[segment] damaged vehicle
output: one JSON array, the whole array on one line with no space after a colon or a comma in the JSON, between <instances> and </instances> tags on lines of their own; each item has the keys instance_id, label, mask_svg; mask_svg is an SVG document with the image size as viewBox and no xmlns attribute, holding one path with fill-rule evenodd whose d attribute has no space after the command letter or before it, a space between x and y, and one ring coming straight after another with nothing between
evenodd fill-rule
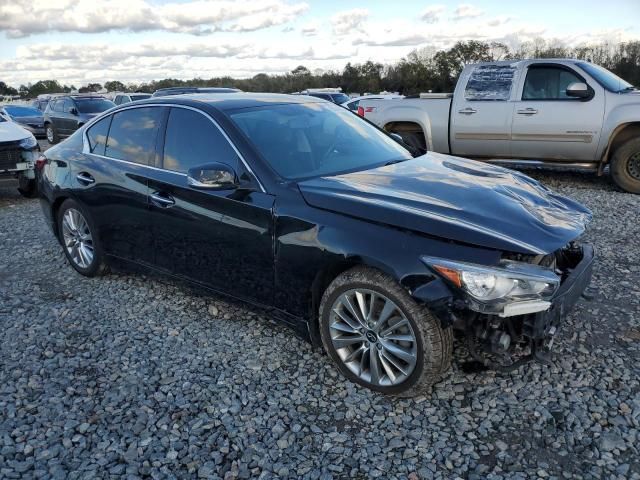
<instances>
[{"instance_id":1,"label":"damaged vehicle","mask_svg":"<svg viewBox=\"0 0 640 480\"><path fill-rule=\"evenodd\" d=\"M39 151L39 147L37 141L32 133L24 128L18 123L8 120L5 115L0 115L0 179L17 179L18 183L18 190L24 197L31 198L37 196L36 184L34 166Z\"/></svg>"},{"instance_id":2,"label":"damaged vehicle","mask_svg":"<svg viewBox=\"0 0 640 480\"><path fill-rule=\"evenodd\" d=\"M454 330L459 331L476 361L495 368L514 368L529 360L544 360L565 317L590 282L594 249L578 240L592 215L586 207L551 191L526 175L488 164L432 153L414 157L401 142L344 108L311 97L268 94L226 94L200 94L151 99L115 108L89 122L63 143L48 150L36 163L44 213L71 266L85 277L106 273L109 265L132 265L156 271L265 308L326 352L347 379L381 393L409 395L424 391L450 367Z\"/></svg>"}]
</instances>

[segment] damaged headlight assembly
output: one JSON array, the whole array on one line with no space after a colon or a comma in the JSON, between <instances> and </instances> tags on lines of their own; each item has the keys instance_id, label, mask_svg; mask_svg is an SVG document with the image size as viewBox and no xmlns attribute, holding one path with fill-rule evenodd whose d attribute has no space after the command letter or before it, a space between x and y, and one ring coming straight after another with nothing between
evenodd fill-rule
<instances>
[{"instance_id":1,"label":"damaged headlight assembly","mask_svg":"<svg viewBox=\"0 0 640 480\"><path fill-rule=\"evenodd\" d=\"M463 262L452 261L440 258L424 256L420 260L452 285L462 290L469 308L477 312L507 317L532 313L548 310L551 304L550 299L559 286L561 278L549 269L536 265L502 260L498 266L492 267Z\"/></svg>"}]
</instances>

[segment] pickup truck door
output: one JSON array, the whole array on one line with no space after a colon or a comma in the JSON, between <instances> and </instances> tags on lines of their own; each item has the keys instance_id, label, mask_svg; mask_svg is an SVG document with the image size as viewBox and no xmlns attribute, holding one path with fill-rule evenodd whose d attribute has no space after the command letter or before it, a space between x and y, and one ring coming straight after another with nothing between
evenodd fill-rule
<instances>
[{"instance_id":1,"label":"pickup truck door","mask_svg":"<svg viewBox=\"0 0 640 480\"><path fill-rule=\"evenodd\" d=\"M463 73L458 83L451 108L450 119L450 145L452 154L473 157L507 157L511 156L510 147L511 124L513 113L512 91L517 75L517 69L512 65L481 65Z\"/></svg>"},{"instance_id":2,"label":"pickup truck door","mask_svg":"<svg viewBox=\"0 0 640 480\"><path fill-rule=\"evenodd\" d=\"M605 104L604 90L595 81L589 81L568 65L547 63L529 65L521 82L513 114L511 151L514 158L549 160L594 161L601 133ZM583 82L588 84L594 94L588 99L573 98L566 95L566 88L573 82Z\"/></svg>"}]
</instances>

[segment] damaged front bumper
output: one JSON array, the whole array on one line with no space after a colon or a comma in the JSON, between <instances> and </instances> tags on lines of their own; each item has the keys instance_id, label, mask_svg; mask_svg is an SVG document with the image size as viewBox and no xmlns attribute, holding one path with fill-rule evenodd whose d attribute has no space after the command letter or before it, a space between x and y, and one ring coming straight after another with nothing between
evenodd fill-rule
<instances>
[{"instance_id":1,"label":"damaged front bumper","mask_svg":"<svg viewBox=\"0 0 640 480\"><path fill-rule=\"evenodd\" d=\"M534 360L544 363L549 363L548 354L553 345L555 337L565 317L584 293L591 281L594 258L594 248L588 244L577 244L573 243L555 253L557 262L556 271L561 275L561 283L553 295L542 304L534 306L533 310L542 310L531 313L526 312L527 302L518 302L513 304L515 309L507 314L489 314L474 312L467 309L452 312L456 320L453 326L464 331L469 352L472 357L486 367L501 370L512 370L529 361ZM518 314L517 310L522 305L525 309L524 314Z\"/></svg>"}]
</instances>

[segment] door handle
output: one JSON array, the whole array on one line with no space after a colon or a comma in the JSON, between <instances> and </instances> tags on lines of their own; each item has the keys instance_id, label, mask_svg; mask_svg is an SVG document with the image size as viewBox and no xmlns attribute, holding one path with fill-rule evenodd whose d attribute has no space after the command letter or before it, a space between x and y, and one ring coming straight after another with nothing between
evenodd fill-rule
<instances>
[{"instance_id":1,"label":"door handle","mask_svg":"<svg viewBox=\"0 0 640 480\"><path fill-rule=\"evenodd\" d=\"M175 199L169 195L159 192L153 192L150 196L152 202L156 205L163 208L168 208L175 205Z\"/></svg>"},{"instance_id":2,"label":"door handle","mask_svg":"<svg viewBox=\"0 0 640 480\"><path fill-rule=\"evenodd\" d=\"M471 115L477 113L477 110L474 109L470 107L467 107L467 108L459 110L458 113L466 115Z\"/></svg>"},{"instance_id":3,"label":"door handle","mask_svg":"<svg viewBox=\"0 0 640 480\"><path fill-rule=\"evenodd\" d=\"M522 109L517 111L518 114L523 115L534 115L538 113L538 110L537 110L533 108L525 108L527 109Z\"/></svg>"},{"instance_id":4,"label":"door handle","mask_svg":"<svg viewBox=\"0 0 640 480\"><path fill-rule=\"evenodd\" d=\"M77 181L81 184L87 186L91 185L95 183L95 179L89 173L83 172L79 172L76 176Z\"/></svg>"}]
</instances>

